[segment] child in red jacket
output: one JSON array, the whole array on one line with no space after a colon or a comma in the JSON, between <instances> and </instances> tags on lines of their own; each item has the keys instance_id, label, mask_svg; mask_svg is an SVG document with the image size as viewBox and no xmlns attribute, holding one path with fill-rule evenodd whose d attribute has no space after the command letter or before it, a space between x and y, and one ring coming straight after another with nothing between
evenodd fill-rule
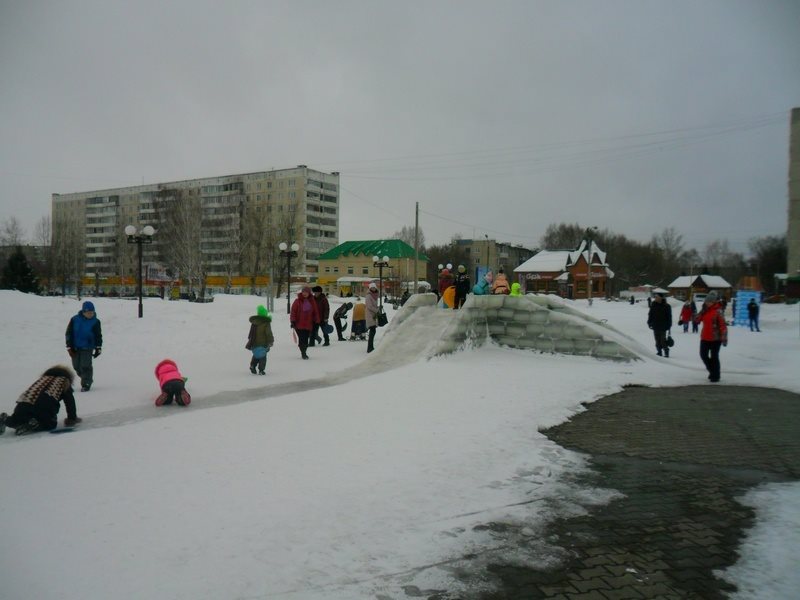
<instances>
[{"instance_id":1,"label":"child in red jacket","mask_svg":"<svg viewBox=\"0 0 800 600\"><path fill-rule=\"evenodd\" d=\"M155 405L160 406L172 403L173 398L178 405L185 406L189 405L191 401L191 396L185 388L185 384L186 378L182 377L175 362L170 359L166 359L159 362L155 369L155 376L159 383L161 394L155 399Z\"/></svg>"}]
</instances>

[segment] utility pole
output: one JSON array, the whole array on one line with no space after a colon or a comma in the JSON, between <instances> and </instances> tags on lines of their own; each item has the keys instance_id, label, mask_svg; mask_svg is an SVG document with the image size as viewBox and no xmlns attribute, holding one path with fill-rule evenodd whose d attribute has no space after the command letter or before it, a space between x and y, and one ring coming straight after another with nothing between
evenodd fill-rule
<instances>
[{"instance_id":1,"label":"utility pole","mask_svg":"<svg viewBox=\"0 0 800 600\"><path fill-rule=\"evenodd\" d=\"M418 248L419 244L419 203L415 202L415 219L414 256L414 267L413 271L414 277L414 289L413 293L416 294L418 285L418 258L419 252Z\"/></svg>"}]
</instances>

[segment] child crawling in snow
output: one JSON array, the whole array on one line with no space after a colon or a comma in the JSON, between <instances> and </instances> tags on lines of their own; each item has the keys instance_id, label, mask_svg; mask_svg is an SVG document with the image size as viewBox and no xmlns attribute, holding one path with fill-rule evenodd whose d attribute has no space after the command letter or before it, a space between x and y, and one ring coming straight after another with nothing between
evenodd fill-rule
<instances>
[{"instance_id":1,"label":"child crawling in snow","mask_svg":"<svg viewBox=\"0 0 800 600\"><path fill-rule=\"evenodd\" d=\"M191 397L185 387L186 378L182 376L175 362L170 359L166 359L159 362L155 369L155 376L158 381L161 390L161 394L155 399L155 405L159 406L171 404L174 398L176 404L182 406L190 405Z\"/></svg>"}]
</instances>

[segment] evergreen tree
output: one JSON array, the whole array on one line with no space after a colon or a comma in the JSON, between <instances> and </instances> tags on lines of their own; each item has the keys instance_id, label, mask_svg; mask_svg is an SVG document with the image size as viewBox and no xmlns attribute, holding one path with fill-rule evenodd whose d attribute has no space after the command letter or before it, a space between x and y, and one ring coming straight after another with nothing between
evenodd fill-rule
<instances>
[{"instance_id":1,"label":"evergreen tree","mask_svg":"<svg viewBox=\"0 0 800 600\"><path fill-rule=\"evenodd\" d=\"M3 269L2 282L0 286L3 289L15 289L19 291L27 293L31 292L35 293L39 293L39 285L38 280L21 247L17 246L16 250L12 253Z\"/></svg>"}]
</instances>

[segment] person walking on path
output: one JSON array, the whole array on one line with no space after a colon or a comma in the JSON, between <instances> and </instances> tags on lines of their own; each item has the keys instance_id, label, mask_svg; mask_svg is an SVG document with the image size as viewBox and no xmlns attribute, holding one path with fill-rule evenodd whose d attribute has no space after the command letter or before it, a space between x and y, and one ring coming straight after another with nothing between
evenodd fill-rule
<instances>
[{"instance_id":1,"label":"person walking on path","mask_svg":"<svg viewBox=\"0 0 800 600\"><path fill-rule=\"evenodd\" d=\"M459 265L457 269L457 274L455 278L455 295L453 309L456 310L460 308L465 303L467 295L471 288L471 282L469 276L466 272L464 265Z\"/></svg>"},{"instance_id":2,"label":"person walking on path","mask_svg":"<svg viewBox=\"0 0 800 600\"><path fill-rule=\"evenodd\" d=\"M667 333L672 325L672 314L671 309L663 294L657 293L654 297L649 310L647 323L650 329L653 330L656 348L658 356L662 356L669 357L669 347L667 344Z\"/></svg>"},{"instance_id":3,"label":"person walking on path","mask_svg":"<svg viewBox=\"0 0 800 600\"><path fill-rule=\"evenodd\" d=\"M307 351L310 336L315 324L318 324L320 320L318 308L312 294L310 286L305 286L298 294L291 307L290 314L290 318L291 328L296 332L301 356L304 360L308 359Z\"/></svg>"},{"instance_id":4,"label":"person walking on path","mask_svg":"<svg viewBox=\"0 0 800 600\"><path fill-rule=\"evenodd\" d=\"M720 379L721 366L719 358L720 346L727 346L727 327L724 316L722 305L718 300L717 293L711 290L706 297L702 308L693 321L702 324L700 347L700 356L709 373L709 380L717 383Z\"/></svg>"},{"instance_id":5,"label":"person walking on path","mask_svg":"<svg viewBox=\"0 0 800 600\"><path fill-rule=\"evenodd\" d=\"M185 388L186 378L182 376L175 362L170 359L164 359L156 365L154 372L155 376L158 381L161 392L155 401L155 406L170 405L174 399L176 404L182 406L188 406L191 402L191 397L189 393Z\"/></svg>"},{"instance_id":6,"label":"person walking on path","mask_svg":"<svg viewBox=\"0 0 800 600\"><path fill-rule=\"evenodd\" d=\"M334 324L337 334L337 341L346 341L346 338L342 335L346 327L346 323L343 323L347 316L348 311L353 308L353 303L349 302L345 302L334 312L333 317Z\"/></svg>"},{"instance_id":7,"label":"person walking on path","mask_svg":"<svg viewBox=\"0 0 800 600\"><path fill-rule=\"evenodd\" d=\"M249 367L252 374L265 375L265 371L267 360L267 354L274 343L274 336L271 327L271 323L272 317L268 310L262 305L257 306L257 314L250 317L249 321L251 325L248 335L248 339L245 348L250 350L252 354Z\"/></svg>"},{"instance_id":8,"label":"person walking on path","mask_svg":"<svg viewBox=\"0 0 800 600\"><path fill-rule=\"evenodd\" d=\"M368 338L367 353L371 353L374 349L374 340L377 328L377 315L379 308L379 294L377 286L374 282L370 284L368 292L365 298L366 316L365 314L366 325L368 332Z\"/></svg>"},{"instance_id":9,"label":"person walking on path","mask_svg":"<svg viewBox=\"0 0 800 600\"><path fill-rule=\"evenodd\" d=\"M759 321L759 314L760 308L758 304L754 298L752 298L747 305L748 316L750 329L751 333L753 331L760 332Z\"/></svg>"},{"instance_id":10,"label":"person walking on path","mask_svg":"<svg viewBox=\"0 0 800 600\"><path fill-rule=\"evenodd\" d=\"M323 346L330 346L329 334L326 330L329 328L330 306L327 298L321 286L316 286L312 288L313 296L318 308L320 318L320 322L314 326L310 339L309 346L313 346L318 343L323 341L319 336L320 329L324 338L324 342Z\"/></svg>"},{"instance_id":11,"label":"person walking on path","mask_svg":"<svg viewBox=\"0 0 800 600\"><path fill-rule=\"evenodd\" d=\"M93 358L97 358L101 354L103 341L101 323L96 314L94 304L89 301L85 301L80 312L71 318L67 327L65 337L67 350L71 358L73 367L81 381L81 392L89 391L93 383Z\"/></svg>"},{"instance_id":12,"label":"person walking on path","mask_svg":"<svg viewBox=\"0 0 800 600\"><path fill-rule=\"evenodd\" d=\"M687 333L689 326L692 321L695 314L695 309L693 303L688 300L684 303L681 309L680 316L680 324L682 325L684 333Z\"/></svg>"},{"instance_id":13,"label":"person walking on path","mask_svg":"<svg viewBox=\"0 0 800 600\"><path fill-rule=\"evenodd\" d=\"M82 420L77 416L76 405L72 386L75 375L65 366L57 365L48 369L24 392L19 397L12 415L0 413L0 436L8 426L14 429L17 436L40 431L49 431L55 429L58 423L57 417L60 407L60 402L64 402L67 413L64 425L69 427L79 424Z\"/></svg>"}]
</instances>

